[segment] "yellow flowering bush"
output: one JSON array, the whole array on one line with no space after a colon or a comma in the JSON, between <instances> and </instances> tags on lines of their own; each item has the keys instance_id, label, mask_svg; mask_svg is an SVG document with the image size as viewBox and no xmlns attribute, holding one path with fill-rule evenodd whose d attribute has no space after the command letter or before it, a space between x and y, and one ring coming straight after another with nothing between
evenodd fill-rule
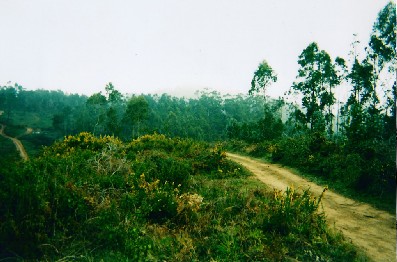
<instances>
[{"instance_id":1,"label":"yellow flowering bush","mask_svg":"<svg viewBox=\"0 0 397 262\"><path fill-rule=\"evenodd\" d=\"M176 198L177 202L177 212L178 218L181 223L186 223L193 222L197 217L197 213L199 210L201 206L203 201L203 197L195 193L194 194L190 193L183 193Z\"/></svg>"},{"instance_id":2,"label":"yellow flowering bush","mask_svg":"<svg viewBox=\"0 0 397 262\"><path fill-rule=\"evenodd\" d=\"M196 212L200 209L200 205L201 205L203 201L203 197L195 193L194 194L188 193L184 193L177 198L178 206L177 210L178 214L180 214L184 211L189 210Z\"/></svg>"},{"instance_id":3,"label":"yellow flowering bush","mask_svg":"<svg viewBox=\"0 0 397 262\"><path fill-rule=\"evenodd\" d=\"M63 156L72 154L76 149L85 150L96 151L96 152L102 149L111 145L113 147L122 147L122 141L116 137L110 136L104 136L96 137L92 134L87 132L83 132L74 136L70 135L65 137L63 141L56 142L51 146L45 148L44 153L46 155L58 155Z\"/></svg>"}]
</instances>

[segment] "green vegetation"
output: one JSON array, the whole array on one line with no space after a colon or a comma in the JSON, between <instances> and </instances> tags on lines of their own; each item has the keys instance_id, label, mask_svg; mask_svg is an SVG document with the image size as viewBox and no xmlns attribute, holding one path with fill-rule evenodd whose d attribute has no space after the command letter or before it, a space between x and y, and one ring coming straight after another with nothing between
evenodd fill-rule
<instances>
[{"instance_id":1,"label":"green vegetation","mask_svg":"<svg viewBox=\"0 0 397 262\"><path fill-rule=\"evenodd\" d=\"M380 12L374 26L364 59L360 61L356 52L352 52L350 69L343 58L336 58L334 63L331 57L314 42L304 49L298 59L299 68L296 80L291 87L290 94L301 96L301 106L286 103L284 107L288 113L288 120L282 124L277 101L266 102L264 118L255 123L236 123L230 126L228 134L231 140L226 143L230 150L245 151L255 156L266 157L270 160L288 165L312 176L357 199L364 199L392 213L395 213L395 159L396 153L395 140L396 98L397 94L395 76L396 62L395 45L396 41L395 28L396 9L394 3L390 2ZM348 100L341 106L335 97L335 90L343 82L351 87Z\"/></svg>"},{"instance_id":2,"label":"green vegetation","mask_svg":"<svg viewBox=\"0 0 397 262\"><path fill-rule=\"evenodd\" d=\"M258 68L255 72L252 80L251 81L251 87L249 91L249 94L258 93L263 93L263 97L266 98L266 91L267 89L272 83L277 81L277 75L267 62L266 59L259 64Z\"/></svg>"},{"instance_id":3,"label":"green vegetation","mask_svg":"<svg viewBox=\"0 0 397 262\"><path fill-rule=\"evenodd\" d=\"M19 160L19 155L17 151L16 150L15 146L11 140L7 139L2 136L0 136L0 157L0 166L5 167L9 166L9 163L13 163Z\"/></svg>"},{"instance_id":4,"label":"green vegetation","mask_svg":"<svg viewBox=\"0 0 397 262\"><path fill-rule=\"evenodd\" d=\"M395 209L395 135L396 103L395 4L391 2L380 12L375 24L363 59L353 52L349 59L333 58L315 42L309 44L298 57L299 71L289 93L302 100L299 105L284 99L272 99L266 96L267 89L277 80L277 74L264 59L252 77L250 95L223 96L215 91L200 91L195 98L179 98L166 95L123 95L109 82L102 91L89 97L55 91L38 90L28 91L18 84L0 87L0 123L5 125L5 133L22 141L30 157L29 161L21 162L12 141L0 135L0 258L43 260L86 260L211 261L277 260L328 261L366 260L340 234L327 227L320 205L321 196L312 196L309 191L299 192L291 188L283 192L268 193L262 184L249 178L249 174L239 166L227 160L223 148L243 152L293 167L312 179L355 198L369 202L392 213ZM335 91L343 85L350 88L347 101L337 101Z\"/></svg>"},{"instance_id":5,"label":"green vegetation","mask_svg":"<svg viewBox=\"0 0 397 262\"><path fill-rule=\"evenodd\" d=\"M245 260L285 260L289 258L304 260L319 259L323 261L358 260L362 258L352 246L343 240L342 236L327 228L323 214L319 208L321 196L313 197L308 191L300 192L290 189L285 192L268 193L261 183L247 178L248 173L240 167L227 159L219 146L212 147L185 139L171 139L161 135L147 135L126 144L113 137L95 137L87 132L74 136L70 136L45 149L38 157L9 169L2 169L0 183L1 207L1 225L0 229L1 257L48 260L66 259L83 261L95 259L156 261L161 260L190 261L215 260L232 261Z\"/></svg>"},{"instance_id":6,"label":"green vegetation","mask_svg":"<svg viewBox=\"0 0 397 262\"><path fill-rule=\"evenodd\" d=\"M240 152L256 157L264 158L268 161L279 163L297 169L300 174L308 179L324 186L328 186L338 192L351 198L366 202L393 214L395 211L395 151L394 144L379 144L363 143L354 147L337 143L334 141L330 140L318 133L310 135L303 135L285 138L276 140L253 144L235 140L226 142L224 147L231 151Z\"/></svg>"}]
</instances>

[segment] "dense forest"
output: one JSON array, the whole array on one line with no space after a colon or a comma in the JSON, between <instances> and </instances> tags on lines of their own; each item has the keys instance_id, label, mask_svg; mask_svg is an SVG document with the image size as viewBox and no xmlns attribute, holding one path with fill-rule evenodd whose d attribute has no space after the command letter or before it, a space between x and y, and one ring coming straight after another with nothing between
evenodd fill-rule
<instances>
[{"instance_id":1,"label":"dense forest","mask_svg":"<svg viewBox=\"0 0 397 262\"><path fill-rule=\"evenodd\" d=\"M151 261L168 260L282 260L288 257L303 260L340 261L360 258L360 254L338 234L326 228L323 214L318 212L319 201L314 201L309 192L299 195L292 189L274 196L247 179L248 175L244 169L227 159L224 150L236 151L290 166L346 194L370 202L382 209L393 211L395 207L396 105L396 5L391 2L379 12L364 54L357 54L355 41L349 58L332 57L315 42L309 44L298 57L299 70L295 81L284 98L275 99L267 96L267 91L277 79L277 74L265 60L258 65L247 94L225 95L209 90L199 91L191 98L144 94L123 94L110 82L104 85L104 91L89 96L44 90L27 90L19 84L10 84L0 87L0 123L8 136L20 138L31 159L25 162L20 161L12 142L0 136L0 257L12 257L51 260L64 258L86 260L106 257L111 260L137 259L144 257ZM347 87L349 91L348 100L337 100L337 90ZM286 199L295 199L291 206L284 206ZM285 215L285 208L294 215L294 220ZM229 198L223 198L223 192L228 192Z\"/></svg>"}]
</instances>

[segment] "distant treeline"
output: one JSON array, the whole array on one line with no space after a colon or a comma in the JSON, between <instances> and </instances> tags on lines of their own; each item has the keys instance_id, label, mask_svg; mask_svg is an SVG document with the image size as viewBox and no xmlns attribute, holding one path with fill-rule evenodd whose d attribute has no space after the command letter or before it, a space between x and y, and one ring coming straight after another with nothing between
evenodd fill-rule
<instances>
[{"instance_id":1,"label":"distant treeline","mask_svg":"<svg viewBox=\"0 0 397 262\"><path fill-rule=\"evenodd\" d=\"M187 137L199 140L210 141L225 140L232 130L235 130L237 123L255 123L263 118L264 104L262 99L257 96L239 95L233 96L229 95L223 96L218 92L205 90L198 92L196 98L187 98L173 97L167 94L157 95L122 95L110 82L105 88L104 93L100 92L89 97L75 94L66 94L61 91L55 91L41 90L29 91L17 84L0 87L0 110L4 111L0 118L0 122L6 123L10 125L17 124L14 120L20 115L31 114L38 118L47 118L49 125L43 124L41 128L57 132L60 137L85 131L98 135L113 135L128 140L149 133L159 133L174 137ZM267 102L271 105L277 101Z\"/></svg>"}]
</instances>

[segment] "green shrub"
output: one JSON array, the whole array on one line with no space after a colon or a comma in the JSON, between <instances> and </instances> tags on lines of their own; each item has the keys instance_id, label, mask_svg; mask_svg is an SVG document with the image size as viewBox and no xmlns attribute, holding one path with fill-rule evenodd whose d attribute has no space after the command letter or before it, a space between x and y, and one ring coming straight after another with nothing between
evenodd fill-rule
<instances>
[{"instance_id":1,"label":"green shrub","mask_svg":"<svg viewBox=\"0 0 397 262\"><path fill-rule=\"evenodd\" d=\"M182 158L178 158L157 149L150 151L146 151L141 153L137 155L137 160L133 163L134 171L138 174L145 173L146 177L151 181L158 179L163 183L167 182L172 183L176 185L184 185L188 182L189 177L195 173L195 171L189 161L189 160Z\"/></svg>"},{"instance_id":2,"label":"green shrub","mask_svg":"<svg viewBox=\"0 0 397 262\"><path fill-rule=\"evenodd\" d=\"M285 192L279 191L274 191L274 196L268 205L270 212L268 212L268 216L264 222L263 229L267 231L272 231L282 235L287 235L291 234L307 236L311 239L315 236L325 233L326 226L324 213L320 212L319 210L321 199L323 195L321 195L317 198L313 197L308 189L304 190L302 194L300 194L293 188L287 188Z\"/></svg>"},{"instance_id":3,"label":"green shrub","mask_svg":"<svg viewBox=\"0 0 397 262\"><path fill-rule=\"evenodd\" d=\"M310 142L310 138L303 136L296 136L298 137L285 138L276 143L275 148L272 154L272 159L275 161L279 161L283 163L287 163L293 166L300 166L304 167L307 166L311 152L309 146Z\"/></svg>"}]
</instances>

